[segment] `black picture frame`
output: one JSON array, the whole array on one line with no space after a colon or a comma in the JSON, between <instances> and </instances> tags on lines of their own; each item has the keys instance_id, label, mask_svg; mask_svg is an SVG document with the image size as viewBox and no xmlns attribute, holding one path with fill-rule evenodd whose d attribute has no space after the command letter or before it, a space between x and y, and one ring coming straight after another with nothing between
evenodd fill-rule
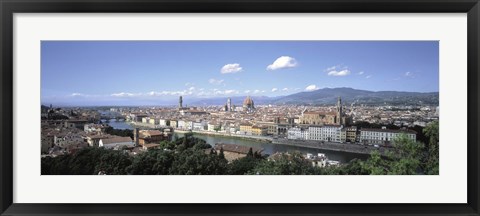
<instances>
[{"instance_id":1,"label":"black picture frame","mask_svg":"<svg viewBox=\"0 0 480 216\"><path fill-rule=\"evenodd\" d=\"M83 1L53 0L0 0L1 14L1 94L0 135L1 139L0 152L0 215L214 215L369 215L373 214L390 215L479 215L479 160L480 154L478 146L479 122L478 108L479 94L479 64L480 60L479 49L479 23L480 6L478 0L337 0L182 0L87 0ZM23 204L13 203L13 123L13 56L13 13L85 13L116 13L120 12L129 13L137 12L148 13L186 13L221 12L236 13L257 12L274 13L283 12L292 13L406 13L468 13L468 155L468 202L464 204Z\"/></svg>"}]
</instances>

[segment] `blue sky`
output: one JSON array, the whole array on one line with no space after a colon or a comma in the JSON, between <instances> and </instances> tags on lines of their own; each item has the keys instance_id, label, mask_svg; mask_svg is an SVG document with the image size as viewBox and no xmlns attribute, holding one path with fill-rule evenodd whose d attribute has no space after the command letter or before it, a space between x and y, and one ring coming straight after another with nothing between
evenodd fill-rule
<instances>
[{"instance_id":1,"label":"blue sky","mask_svg":"<svg viewBox=\"0 0 480 216\"><path fill-rule=\"evenodd\" d=\"M330 87L349 87L362 90L385 91L435 92L439 89L438 41L384 41L258 41L71 41L43 41L41 45L41 97L44 104L53 103L67 105L107 105L124 104L128 100L129 104L146 105L153 102L168 103L181 95L189 99L248 95L257 96L278 96Z\"/></svg>"}]
</instances>

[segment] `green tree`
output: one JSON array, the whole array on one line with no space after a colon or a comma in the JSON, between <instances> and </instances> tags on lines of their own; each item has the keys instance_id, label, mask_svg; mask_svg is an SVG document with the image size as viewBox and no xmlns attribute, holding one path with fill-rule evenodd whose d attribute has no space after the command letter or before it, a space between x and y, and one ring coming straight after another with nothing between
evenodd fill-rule
<instances>
[{"instance_id":1,"label":"green tree","mask_svg":"<svg viewBox=\"0 0 480 216\"><path fill-rule=\"evenodd\" d=\"M248 153L247 152L247 157L252 157L253 159L254 154L253 156L253 151L251 147L250 146Z\"/></svg>"},{"instance_id":2,"label":"green tree","mask_svg":"<svg viewBox=\"0 0 480 216\"><path fill-rule=\"evenodd\" d=\"M228 170L228 174L233 175L244 175L250 173L257 165L261 160L256 158L247 156L233 161L229 165Z\"/></svg>"},{"instance_id":3,"label":"green tree","mask_svg":"<svg viewBox=\"0 0 480 216\"><path fill-rule=\"evenodd\" d=\"M161 141L160 144L160 149L163 149L174 150L176 146L174 142L163 140L165 141Z\"/></svg>"},{"instance_id":4,"label":"green tree","mask_svg":"<svg viewBox=\"0 0 480 216\"><path fill-rule=\"evenodd\" d=\"M383 158L381 156L379 152L375 151L371 153L370 158L369 158L363 163L362 164L362 169L364 169L368 174L375 175L384 175L388 173L388 169L390 165L389 163L390 163L389 159Z\"/></svg>"},{"instance_id":5,"label":"green tree","mask_svg":"<svg viewBox=\"0 0 480 216\"><path fill-rule=\"evenodd\" d=\"M207 154L202 150L187 149L175 155L175 158L169 171L169 174L178 175L221 175L227 173L227 160L223 159L216 155Z\"/></svg>"},{"instance_id":6,"label":"green tree","mask_svg":"<svg viewBox=\"0 0 480 216\"><path fill-rule=\"evenodd\" d=\"M366 161L362 163L362 170L360 170L361 174L364 171L369 174L374 175L412 175L421 173L421 162L424 145L422 143L414 141L409 138L404 134L402 134L394 139L393 142L394 149L385 152L384 157L378 151L374 151Z\"/></svg>"},{"instance_id":7,"label":"green tree","mask_svg":"<svg viewBox=\"0 0 480 216\"><path fill-rule=\"evenodd\" d=\"M123 175L127 174L126 169L132 163L128 155L127 155L121 151L115 151L109 150L111 151L105 151L100 157L95 168L95 170L93 174L97 174L101 171L108 175Z\"/></svg>"},{"instance_id":8,"label":"green tree","mask_svg":"<svg viewBox=\"0 0 480 216\"><path fill-rule=\"evenodd\" d=\"M184 145L184 146L188 147L188 141L187 136L184 136L182 140L182 145Z\"/></svg>"},{"instance_id":9,"label":"green tree","mask_svg":"<svg viewBox=\"0 0 480 216\"><path fill-rule=\"evenodd\" d=\"M299 152L295 152L291 154L281 154L278 158L270 160L264 160L257 164L257 166L249 174L272 175L305 175L312 174L314 169L310 161L306 160Z\"/></svg>"},{"instance_id":10,"label":"green tree","mask_svg":"<svg viewBox=\"0 0 480 216\"><path fill-rule=\"evenodd\" d=\"M138 155L134 156L132 164L128 167L126 169L129 174L136 175L164 175L168 174L170 168L174 160L174 153L171 151L165 151L161 149L153 149Z\"/></svg>"},{"instance_id":11,"label":"green tree","mask_svg":"<svg viewBox=\"0 0 480 216\"><path fill-rule=\"evenodd\" d=\"M371 173L369 171L364 169L364 161L358 159L354 159L350 161L350 162L336 166L331 166L322 168L318 167L314 169L314 174L317 175L367 175Z\"/></svg>"},{"instance_id":12,"label":"green tree","mask_svg":"<svg viewBox=\"0 0 480 216\"><path fill-rule=\"evenodd\" d=\"M223 147L221 147L218 155L221 159L225 159L225 157Z\"/></svg>"},{"instance_id":13,"label":"green tree","mask_svg":"<svg viewBox=\"0 0 480 216\"><path fill-rule=\"evenodd\" d=\"M262 155L260 154L262 153L258 153L256 150L253 154L253 157L257 159L264 159Z\"/></svg>"},{"instance_id":14,"label":"green tree","mask_svg":"<svg viewBox=\"0 0 480 216\"><path fill-rule=\"evenodd\" d=\"M263 160L256 165L253 170L250 170L248 174L255 175L282 175L283 173L283 171L281 167L276 162L267 160Z\"/></svg>"},{"instance_id":15,"label":"green tree","mask_svg":"<svg viewBox=\"0 0 480 216\"><path fill-rule=\"evenodd\" d=\"M426 146L426 150L425 165L424 170L426 174L433 175L438 175L439 173L439 121L435 121L429 124L423 129L424 133L428 138L429 142Z\"/></svg>"},{"instance_id":16,"label":"green tree","mask_svg":"<svg viewBox=\"0 0 480 216\"><path fill-rule=\"evenodd\" d=\"M409 175L420 174L421 170L421 165L422 165L421 161L424 147L424 143L417 142L410 139L404 134L394 139L394 146L396 150L394 156L389 155L392 161L390 171L388 174L399 175Z\"/></svg>"},{"instance_id":17,"label":"green tree","mask_svg":"<svg viewBox=\"0 0 480 216\"><path fill-rule=\"evenodd\" d=\"M120 129L114 129L113 127L109 126L104 129L104 132L108 134L120 136L124 137L128 137L127 136L133 139L133 130L125 129L124 130Z\"/></svg>"},{"instance_id":18,"label":"green tree","mask_svg":"<svg viewBox=\"0 0 480 216\"><path fill-rule=\"evenodd\" d=\"M69 173L73 175L90 175L95 174L95 168L100 158L103 154L107 153L108 150L107 150L103 148L98 148L88 147L90 148L85 148L71 155L70 154L71 158L69 165L68 163L69 169Z\"/></svg>"},{"instance_id":19,"label":"green tree","mask_svg":"<svg viewBox=\"0 0 480 216\"><path fill-rule=\"evenodd\" d=\"M212 148L211 147L210 152L209 154L212 155L217 155L216 151Z\"/></svg>"},{"instance_id":20,"label":"green tree","mask_svg":"<svg viewBox=\"0 0 480 216\"><path fill-rule=\"evenodd\" d=\"M60 156L53 158L47 157L42 159L42 174L47 175L96 175L99 171L103 171L109 174L125 174L125 169L130 163L130 158L121 151L117 151L101 148L86 147L73 154Z\"/></svg>"},{"instance_id":21,"label":"green tree","mask_svg":"<svg viewBox=\"0 0 480 216\"><path fill-rule=\"evenodd\" d=\"M42 175L68 175L70 174L69 163L70 165L71 156L69 155L61 155L63 156L51 157L43 157L41 160L41 171Z\"/></svg>"},{"instance_id":22,"label":"green tree","mask_svg":"<svg viewBox=\"0 0 480 216\"><path fill-rule=\"evenodd\" d=\"M193 144L193 149L198 150L208 149L212 148L212 146L206 143L201 142L197 142L194 146Z\"/></svg>"},{"instance_id":23,"label":"green tree","mask_svg":"<svg viewBox=\"0 0 480 216\"><path fill-rule=\"evenodd\" d=\"M188 148L184 145L182 144L178 145L176 148L177 152L182 152Z\"/></svg>"}]
</instances>

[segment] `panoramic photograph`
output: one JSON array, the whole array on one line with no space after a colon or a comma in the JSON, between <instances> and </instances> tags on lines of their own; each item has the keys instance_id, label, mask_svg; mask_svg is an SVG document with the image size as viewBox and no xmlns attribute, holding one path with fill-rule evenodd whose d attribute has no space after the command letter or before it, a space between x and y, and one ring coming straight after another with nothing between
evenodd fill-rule
<instances>
[{"instance_id":1,"label":"panoramic photograph","mask_svg":"<svg viewBox=\"0 0 480 216\"><path fill-rule=\"evenodd\" d=\"M41 41L41 144L40 148L41 175L439 175L439 41Z\"/></svg>"}]
</instances>

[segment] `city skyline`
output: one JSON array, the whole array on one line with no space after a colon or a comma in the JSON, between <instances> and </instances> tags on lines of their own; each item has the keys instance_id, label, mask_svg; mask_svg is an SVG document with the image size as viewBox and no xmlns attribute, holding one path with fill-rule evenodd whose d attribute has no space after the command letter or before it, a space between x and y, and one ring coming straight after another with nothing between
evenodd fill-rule
<instances>
[{"instance_id":1,"label":"city skyline","mask_svg":"<svg viewBox=\"0 0 480 216\"><path fill-rule=\"evenodd\" d=\"M381 91L438 92L438 41L432 41L251 41L67 41L42 41L41 92L42 103L54 103L64 105L153 105L152 102L169 104L181 95L194 99L242 96L246 95L275 97L325 88L346 87L364 90Z\"/></svg>"}]
</instances>

